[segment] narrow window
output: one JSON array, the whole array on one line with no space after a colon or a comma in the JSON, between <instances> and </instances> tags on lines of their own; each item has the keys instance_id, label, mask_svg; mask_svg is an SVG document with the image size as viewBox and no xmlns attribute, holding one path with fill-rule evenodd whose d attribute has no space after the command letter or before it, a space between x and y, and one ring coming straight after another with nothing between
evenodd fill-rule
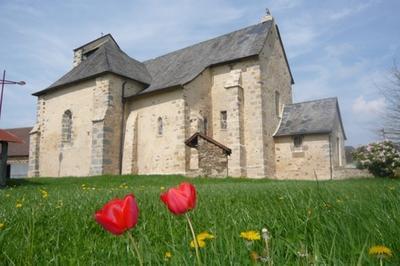
<instances>
[{"instance_id":1,"label":"narrow window","mask_svg":"<svg viewBox=\"0 0 400 266\"><path fill-rule=\"evenodd\" d=\"M221 129L227 129L227 111L221 111L220 114L220 125Z\"/></svg>"},{"instance_id":2,"label":"narrow window","mask_svg":"<svg viewBox=\"0 0 400 266\"><path fill-rule=\"evenodd\" d=\"M293 140L295 149L297 149L297 150L302 148L303 140L303 136L299 135L295 136L294 135Z\"/></svg>"},{"instance_id":3,"label":"narrow window","mask_svg":"<svg viewBox=\"0 0 400 266\"><path fill-rule=\"evenodd\" d=\"M275 101L276 115L279 116L280 116L280 93L276 91L275 92Z\"/></svg>"},{"instance_id":4,"label":"narrow window","mask_svg":"<svg viewBox=\"0 0 400 266\"><path fill-rule=\"evenodd\" d=\"M72 114L70 110L68 110L64 112L62 119L62 142L65 143L70 143L72 139Z\"/></svg>"},{"instance_id":5,"label":"narrow window","mask_svg":"<svg viewBox=\"0 0 400 266\"><path fill-rule=\"evenodd\" d=\"M158 124L158 135L161 135L159 136L163 135L163 121L161 117L159 117L157 122Z\"/></svg>"},{"instance_id":6,"label":"narrow window","mask_svg":"<svg viewBox=\"0 0 400 266\"><path fill-rule=\"evenodd\" d=\"M208 119L205 117L203 121L203 130L205 135L207 135L208 129Z\"/></svg>"}]
</instances>

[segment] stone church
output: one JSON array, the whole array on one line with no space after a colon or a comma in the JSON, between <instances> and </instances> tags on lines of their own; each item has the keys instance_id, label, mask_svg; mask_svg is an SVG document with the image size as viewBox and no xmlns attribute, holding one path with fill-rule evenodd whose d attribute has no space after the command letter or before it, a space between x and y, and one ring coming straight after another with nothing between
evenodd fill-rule
<instances>
[{"instance_id":1,"label":"stone church","mask_svg":"<svg viewBox=\"0 0 400 266\"><path fill-rule=\"evenodd\" d=\"M30 134L29 176L86 176L109 174L180 174L190 176L231 176L236 177L298 179L335 179L335 171L345 164L344 141L346 137L344 132L337 99L333 98L292 104L292 86L294 82L278 27L271 15L266 15L260 23L142 62L136 60L125 53L111 35L106 35L74 49L73 68L49 87L33 94L38 97L37 110L37 121Z\"/></svg>"}]
</instances>

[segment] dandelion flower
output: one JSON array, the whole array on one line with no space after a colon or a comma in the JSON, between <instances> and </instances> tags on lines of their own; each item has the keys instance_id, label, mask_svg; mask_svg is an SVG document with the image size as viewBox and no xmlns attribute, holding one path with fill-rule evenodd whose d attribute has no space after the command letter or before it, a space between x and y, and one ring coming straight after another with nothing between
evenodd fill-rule
<instances>
[{"instance_id":1,"label":"dandelion flower","mask_svg":"<svg viewBox=\"0 0 400 266\"><path fill-rule=\"evenodd\" d=\"M16 208L21 208L22 206L22 204L21 203L17 203L16 206Z\"/></svg>"},{"instance_id":2,"label":"dandelion flower","mask_svg":"<svg viewBox=\"0 0 400 266\"><path fill-rule=\"evenodd\" d=\"M168 251L166 252L165 252L164 256L164 260L167 261L172 258L172 253Z\"/></svg>"},{"instance_id":3,"label":"dandelion flower","mask_svg":"<svg viewBox=\"0 0 400 266\"><path fill-rule=\"evenodd\" d=\"M5 226L5 224L4 223L0 223L0 230L4 228Z\"/></svg>"},{"instance_id":4,"label":"dandelion flower","mask_svg":"<svg viewBox=\"0 0 400 266\"><path fill-rule=\"evenodd\" d=\"M197 239L197 243L199 248L204 248L206 244L204 240L201 240ZM190 243L190 247L193 248L195 248L195 243L193 239Z\"/></svg>"},{"instance_id":5,"label":"dandelion flower","mask_svg":"<svg viewBox=\"0 0 400 266\"><path fill-rule=\"evenodd\" d=\"M210 239L214 239L215 237L215 236L211 234L206 231L203 232L197 235L197 239L201 241L201 240Z\"/></svg>"},{"instance_id":6,"label":"dandelion flower","mask_svg":"<svg viewBox=\"0 0 400 266\"><path fill-rule=\"evenodd\" d=\"M381 259L393 256L392 255L392 251L388 247L381 245L376 245L378 246L374 246L369 249L369 254L375 256L380 259Z\"/></svg>"},{"instance_id":7,"label":"dandelion flower","mask_svg":"<svg viewBox=\"0 0 400 266\"><path fill-rule=\"evenodd\" d=\"M166 187L162 186L161 185L160 190L165 190L165 188Z\"/></svg>"},{"instance_id":8,"label":"dandelion flower","mask_svg":"<svg viewBox=\"0 0 400 266\"><path fill-rule=\"evenodd\" d=\"M246 240L251 241L260 240L261 238L260 233L256 231L252 230L248 231L242 232L240 234L240 237Z\"/></svg>"},{"instance_id":9,"label":"dandelion flower","mask_svg":"<svg viewBox=\"0 0 400 266\"><path fill-rule=\"evenodd\" d=\"M44 190L41 189L40 191L42 195L42 198L47 198L48 196L48 192Z\"/></svg>"}]
</instances>

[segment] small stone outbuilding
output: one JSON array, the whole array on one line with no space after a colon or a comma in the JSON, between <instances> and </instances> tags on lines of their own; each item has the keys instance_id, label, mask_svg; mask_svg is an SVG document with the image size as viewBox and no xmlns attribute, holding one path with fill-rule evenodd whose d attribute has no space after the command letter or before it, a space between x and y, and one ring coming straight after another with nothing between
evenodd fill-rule
<instances>
[{"instance_id":1,"label":"small stone outbuilding","mask_svg":"<svg viewBox=\"0 0 400 266\"><path fill-rule=\"evenodd\" d=\"M317 100L297 103L284 106L281 122L274 136L275 142L276 178L281 179L294 179L321 180L334 179L336 170L343 168L346 164L344 148L344 143L346 136L344 131L337 98L328 98Z\"/></svg>"},{"instance_id":2,"label":"small stone outbuilding","mask_svg":"<svg viewBox=\"0 0 400 266\"><path fill-rule=\"evenodd\" d=\"M213 139L199 132L197 132L188 139L184 143L195 150L191 152L190 169L189 175L194 176L200 176L223 177L229 175L228 168L228 157L231 153L231 149L227 147Z\"/></svg>"}]
</instances>

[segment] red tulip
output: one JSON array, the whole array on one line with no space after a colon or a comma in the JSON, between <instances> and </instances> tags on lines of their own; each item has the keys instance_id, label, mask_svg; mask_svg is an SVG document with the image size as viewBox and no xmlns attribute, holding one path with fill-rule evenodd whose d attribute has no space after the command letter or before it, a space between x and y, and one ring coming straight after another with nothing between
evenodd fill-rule
<instances>
[{"instance_id":1,"label":"red tulip","mask_svg":"<svg viewBox=\"0 0 400 266\"><path fill-rule=\"evenodd\" d=\"M176 215L180 215L185 213L190 210L195 208L196 202L196 190L193 184L183 182L178 187L169 189L166 193L161 194L160 198L172 213Z\"/></svg>"},{"instance_id":2,"label":"red tulip","mask_svg":"<svg viewBox=\"0 0 400 266\"><path fill-rule=\"evenodd\" d=\"M95 220L106 230L112 233L112 234L119 235L123 233L127 230L134 227L137 223L139 214L139 209L137 203L133 194L129 194L122 200L117 198L110 201L103 206L103 208L95 213Z\"/></svg>"}]
</instances>

